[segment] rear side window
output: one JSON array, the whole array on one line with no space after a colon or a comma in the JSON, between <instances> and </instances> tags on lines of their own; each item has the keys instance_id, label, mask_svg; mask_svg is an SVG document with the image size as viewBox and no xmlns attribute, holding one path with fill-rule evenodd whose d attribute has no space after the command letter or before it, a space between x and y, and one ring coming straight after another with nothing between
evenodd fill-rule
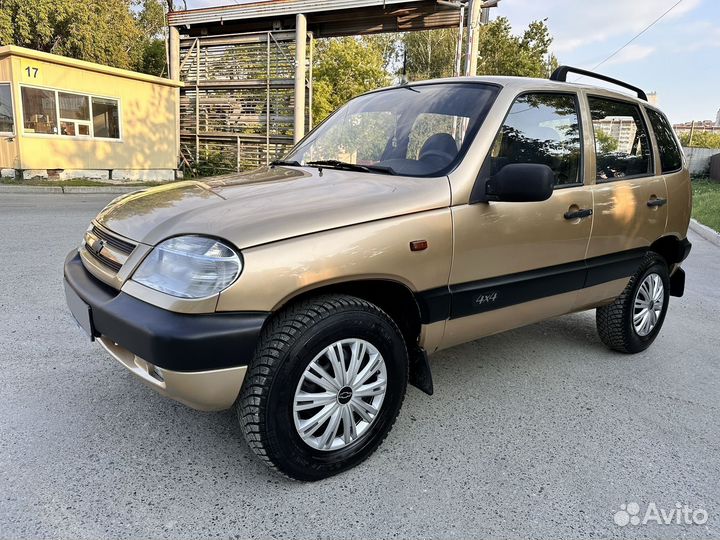
<instances>
[{"instance_id":1,"label":"rear side window","mask_svg":"<svg viewBox=\"0 0 720 540\"><path fill-rule=\"evenodd\" d=\"M518 163L531 163L548 165L555 174L555 182L557 186L580 184L581 144L577 99L574 95L564 94L532 93L520 96L514 102L501 129L497 135L490 155L491 163L491 175L495 174L506 165Z\"/></svg>"},{"instance_id":2,"label":"rear side window","mask_svg":"<svg viewBox=\"0 0 720 540\"><path fill-rule=\"evenodd\" d=\"M656 140L659 151L662 173L674 172L682 168L682 154L674 136L672 128L667 119L664 115L651 109L646 109Z\"/></svg>"},{"instance_id":3,"label":"rear side window","mask_svg":"<svg viewBox=\"0 0 720 540\"><path fill-rule=\"evenodd\" d=\"M653 170L649 138L639 106L631 103L596 97L588 97L594 131L596 155L596 177L599 181L651 175Z\"/></svg>"}]
</instances>

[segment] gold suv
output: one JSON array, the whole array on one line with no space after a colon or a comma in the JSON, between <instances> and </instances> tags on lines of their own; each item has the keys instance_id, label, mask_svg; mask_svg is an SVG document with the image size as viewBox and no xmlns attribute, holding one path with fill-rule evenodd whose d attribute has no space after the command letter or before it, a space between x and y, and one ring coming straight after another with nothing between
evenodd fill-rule
<instances>
[{"instance_id":1,"label":"gold suv","mask_svg":"<svg viewBox=\"0 0 720 540\"><path fill-rule=\"evenodd\" d=\"M253 172L207 181L188 181L141 191L115 199L91 222L80 247L69 254L64 267L66 300L79 325L132 373L160 393L203 411L236 407L244 436L259 459L293 479L316 480L352 467L372 453L386 437L399 412L409 382L431 395L433 386L427 355L454 345L571 312L594 309L600 338L612 349L626 353L641 352L657 338L671 297L683 295L685 277L680 265L691 249L686 236L691 210L690 180L680 146L664 114L649 104L643 91L623 82L561 66L549 80L503 77L461 78L423 82L370 92L349 102L309 134L283 158ZM570 71L605 79L638 95L565 82Z\"/></svg>"}]
</instances>

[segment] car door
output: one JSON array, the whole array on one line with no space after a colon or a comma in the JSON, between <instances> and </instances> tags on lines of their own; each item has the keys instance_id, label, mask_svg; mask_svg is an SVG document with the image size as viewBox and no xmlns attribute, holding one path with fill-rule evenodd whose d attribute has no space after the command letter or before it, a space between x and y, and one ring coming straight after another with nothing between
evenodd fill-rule
<instances>
[{"instance_id":1,"label":"car door","mask_svg":"<svg viewBox=\"0 0 720 540\"><path fill-rule=\"evenodd\" d=\"M547 165L555 172L556 184L552 196L543 202L494 202L460 205L452 207L454 234L453 262L450 277L451 309L442 347L446 347L570 311L574 304L577 289L583 286L585 271L584 260L592 225L592 195L583 184L583 138L578 97L575 93L541 92L523 93L515 99L488 155L477 182L482 182L510 163L538 163Z\"/></svg>"},{"instance_id":2,"label":"car door","mask_svg":"<svg viewBox=\"0 0 720 540\"><path fill-rule=\"evenodd\" d=\"M599 258L612 254L626 254L630 260L629 267L633 264L633 254L641 257L645 249L654 241L663 235L667 219L667 188L663 176L655 172L655 162L646 119L638 103L601 96L590 96L586 99L592 120L595 143L595 182L591 189L593 193L595 211L593 229L588 250L588 259Z\"/></svg>"}]
</instances>

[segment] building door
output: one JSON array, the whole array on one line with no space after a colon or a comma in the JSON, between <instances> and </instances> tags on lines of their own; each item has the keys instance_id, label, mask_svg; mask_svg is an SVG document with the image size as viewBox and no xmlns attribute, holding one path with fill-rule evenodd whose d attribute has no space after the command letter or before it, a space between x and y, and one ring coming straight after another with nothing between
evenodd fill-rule
<instances>
[{"instance_id":1,"label":"building door","mask_svg":"<svg viewBox=\"0 0 720 540\"><path fill-rule=\"evenodd\" d=\"M12 87L10 83L0 82L0 168L5 169L15 169L19 168L19 161L18 150L16 117L14 111L12 92ZM4 175L9 175L9 171L5 171Z\"/></svg>"}]
</instances>

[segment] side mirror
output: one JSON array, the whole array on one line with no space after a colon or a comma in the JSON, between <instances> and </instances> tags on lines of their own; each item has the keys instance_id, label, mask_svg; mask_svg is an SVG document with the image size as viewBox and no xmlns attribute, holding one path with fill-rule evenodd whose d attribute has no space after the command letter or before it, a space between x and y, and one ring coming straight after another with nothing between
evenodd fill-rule
<instances>
[{"instance_id":1,"label":"side mirror","mask_svg":"<svg viewBox=\"0 0 720 540\"><path fill-rule=\"evenodd\" d=\"M552 195L555 182L555 175L551 168L543 164L523 163L507 164L496 174L489 179L486 184L486 194L487 200L514 202L530 202L547 200Z\"/></svg>"}]
</instances>

